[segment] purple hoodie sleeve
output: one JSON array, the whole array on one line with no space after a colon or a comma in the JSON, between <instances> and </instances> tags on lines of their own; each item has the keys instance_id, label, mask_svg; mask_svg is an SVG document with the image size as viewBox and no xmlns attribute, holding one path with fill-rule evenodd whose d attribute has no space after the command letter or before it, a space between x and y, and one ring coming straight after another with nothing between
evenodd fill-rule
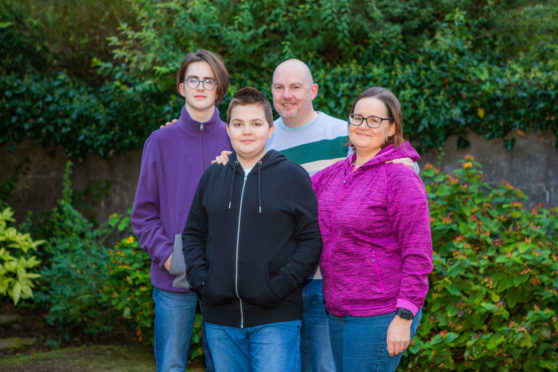
<instances>
[{"instance_id":1,"label":"purple hoodie sleeve","mask_svg":"<svg viewBox=\"0 0 558 372\"><path fill-rule=\"evenodd\" d=\"M131 215L131 219L133 230L137 237L140 245L149 255L152 260L153 264L158 265L160 269L164 269L164 264L174 249L174 242L165 236L162 225L160 213L158 175L158 150L157 143L150 137L146 142L143 151L139 178L133 207Z\"/></svg>"},{"instance_id":2,"label":"purple hoodie sleeve","mask_svg":"<svg viewBox=\"0 0 558 372\"><path fill-rule=\"evenodd\" d=\"M410 169L402 165L393 165L386 167L386 183L388 210L392 227L398 238L401 249L402 273L400 290L395 306L408 309L414 314L423 306L428 289L428 275L432 270L432 246L428 205L426 191L419 177Z\"/></svg>"}]
</instances>

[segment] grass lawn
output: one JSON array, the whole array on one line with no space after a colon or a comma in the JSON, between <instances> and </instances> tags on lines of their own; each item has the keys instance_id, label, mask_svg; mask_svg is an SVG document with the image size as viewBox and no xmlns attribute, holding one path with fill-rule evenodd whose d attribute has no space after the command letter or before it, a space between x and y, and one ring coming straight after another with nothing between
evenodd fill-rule
<instances>
[{"instance_id":1,"label":"grass lawn","mask_svg":"<svg viewBox=\"0 0 558 372\"><path fill-rule=\"evenodd\" d=\"M152 348L143 346L95 345L72 348L68 348L36 353L30 355L8 356L0 359L0 371L21 372L51 372L76 371L99 372L103 371L120 372L151 372L155 370L155 363ZM188 368L187 371L206 371L202 366Z\"/></svg>"}]
</instances>

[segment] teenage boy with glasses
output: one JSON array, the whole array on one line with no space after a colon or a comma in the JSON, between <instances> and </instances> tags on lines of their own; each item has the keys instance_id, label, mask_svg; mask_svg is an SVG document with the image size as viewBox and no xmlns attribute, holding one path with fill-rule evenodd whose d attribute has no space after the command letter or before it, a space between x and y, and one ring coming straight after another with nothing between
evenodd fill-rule
<instances>
[{"instance_id":1,"label":"teenage boy with glasses","mask_svg":"<svg viewBox=\"0 0 558 372\"><path fill-rule=\"evenodd\" d=\"M151 282L154 288L153 297L155 304L154 349L158 372L184 371L189 354L190 342L195 316L197 297L190 289L185 276L185 267L180 238L186 222L193 196L203 172L223 149L231 147L226 131L226 125L220 118L216 104L220 103L229 88L229 76L225 65L218 56L206 50L198 50L187 55L182 62L177 77L177 91L186 99L177 123L171 127L154 131L146 141L143 150L139 180L131 216L132 226L142 248L147 251L151 259ZM210 371L209 354L206 349L206 362Z\"/></svg>"}]
</instances>

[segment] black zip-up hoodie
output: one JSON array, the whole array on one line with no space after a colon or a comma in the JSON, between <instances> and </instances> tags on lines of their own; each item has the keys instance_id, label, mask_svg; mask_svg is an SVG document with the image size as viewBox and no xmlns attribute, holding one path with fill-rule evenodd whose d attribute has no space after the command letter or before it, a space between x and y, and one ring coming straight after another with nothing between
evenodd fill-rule
<instances>
[{"instance_id":1,"label":"black zip-up hoodie","mask_svg":"<svg viewBox=\"0 0 558 372\"><path fill-rule=\"evenodd\" d=\"M321 254L322 242L317 219L317 201L307 172L300 166L287 160L281 153L270 149L245 178L244 171L233 152L226 166L214 164L207 169L203 175L195 195L183 235L183 246L189 283L201 295L203 319L209 323L242 328L277 322L302 319L302 304L301 285L313 272Z\"/></svg>"}]
</instances>

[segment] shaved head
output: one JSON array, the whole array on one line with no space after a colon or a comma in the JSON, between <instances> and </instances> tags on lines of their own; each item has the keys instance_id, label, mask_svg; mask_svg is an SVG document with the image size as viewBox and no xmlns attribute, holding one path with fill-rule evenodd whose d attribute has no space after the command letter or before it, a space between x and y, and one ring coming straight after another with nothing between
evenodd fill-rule
<instances>
[{"instance_id":1,"label":"shaved head","mask_svg":"<svg viewBox=\"0 0 558 372\"><path fill-rule=\"evenodd\" d=\"M314 83L311 72L307 64L297 59L288 59L278 65L274 72L273 77L273 81L275 81L276 75L282 73L280 72L285 72L289 74L297 73L298 76L304 79L304 83L311 85Z\"/></svg>"},{"instance_id":2,"label":"shaved head","mask_svg":"<svg viewBox=\"0 0 558 372\"><path fill-rule=\"evenodd\" d=\"M278 65L274 72L271 88L273 96L273 105L286 126L293 128L302 126L307 124L316 118L318 114L313 110L312 102L316 96L318 91L318 85L314 83L310 69L305 63L297 59L289 59Z\"/></svg>"}]
</instances>

